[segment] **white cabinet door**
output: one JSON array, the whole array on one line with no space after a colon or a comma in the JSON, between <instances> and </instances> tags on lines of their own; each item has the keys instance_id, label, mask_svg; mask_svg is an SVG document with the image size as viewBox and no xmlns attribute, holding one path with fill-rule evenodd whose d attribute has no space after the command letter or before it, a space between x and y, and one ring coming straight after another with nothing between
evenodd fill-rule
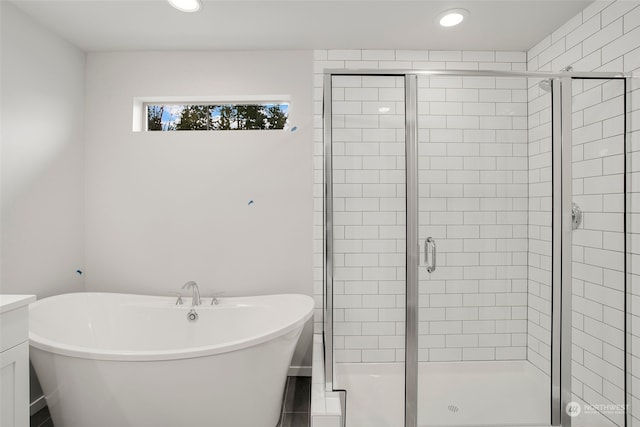
<instances>
[{"instance_id":1,"label":"white cabinet door","mask_svg":"<svg viewBox=\"0 0 640 427\"><path fill-rule=\"evenodd\" d=\"M9 349L0 354L0 427L29 427L29 372L28 368L29 352L28 341L23 343Z\"/></svg>"}]
</instances>

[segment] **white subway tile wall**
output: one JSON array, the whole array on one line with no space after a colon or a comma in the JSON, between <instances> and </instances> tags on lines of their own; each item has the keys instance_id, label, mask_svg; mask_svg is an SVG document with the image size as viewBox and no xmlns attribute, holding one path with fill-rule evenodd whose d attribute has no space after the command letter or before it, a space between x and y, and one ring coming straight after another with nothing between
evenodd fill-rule
<instances>
[{"instance_id":1,"label":"white subway tile wall","mask_svg":"<svg viewBox=\"0 0 640 427\"><path fill-rule=\"evenodd\" d=\"M529 213L528 236L528 269L527 344L528 350L527 359L548 375L551 371L551 342L552 244L552 124L551 93L540 88L540 79L529 79L528 130L528 143L529 165L528 175Z\"/></svg>"},{"instance_id":2,"label":"white subway tile wall","mask_svg":"<svg viewBox=\"0 0 640 427\"><path fill-rule=\"evenodd\" d=\"M573 236L573 372L572 392L589 404L624 403L624 261L624 176L622 82L595 80L573 82L573 113L573 184L574 200L584 211L584 224ZM623 71L636 76L640 70L640 1L596 1L528 52L528 70L533 71L557 71L571 64L576 71ZM550 176L550 158L533 165L534 154L550 153L547 135L550 128L540 126L549 119L550 99L542 94L533 80L529 90L530 185L529 274L528 358L544 371L549 372L550 345L538 335L549 327L550 289L550 219L545 215L533 215L537 203L549 203L551 186L544 184ZM631 349L638 350L638 315L640 308L636 295L639 283L638 228L635 220L640 209L637 188L638 151L640 147L640 85L633 78L628 89L631 95L628 107L630 140L627 146L630 194L627 200L630 213L630 281L628 285L632 323ZM640 425L637 408L639 404L637 383L640 373L636 357L632 357L632 380L627 383L633 425ZM618 425L624 425L623 415L606 410L604 414Z\"/></svg>"},{"instance_id":3,"label":"white subway tile wall","mask_svg":"<svg viewBox=\"0 0 640 427\"><path fill-rule=\"evenodd\" d=\"M333 80L333 107L334 213L334 278L335 360L339 362L390 362L402 357L404 344L404 316L390 316L388 310L401 310L404 306L405 246L405 231L404 94L404 78L391 76L335 76ZM329 51L330 57L338 57L337 53Z\"/></svg>"},{"instance_id":4,"label":"white subway tile wall","mask_svg":"<svg viewBox=\"0 0 640 427\"><path fill-rule=\"evenodd\" d=\"M465 77L433 77L419 76L418 83L419 222L421 243L428 235L434 238L438 246L437 270L429 275L424 267L420 269L419 361L493 360L526 359L527 255L527 104L527 78ZM464 51L463 57L472 58L488 56L486 51L475 55Z\"/></svg>"},{"instance_id":5,"label":"white subway tile wall","mask_svg":"<svg viewBox=\"0 0 640 427\"><path fill-rule=\"evenodd\" d=\"M624 265L625 261L624 224L624 127L620 119L624 113L624 82L607 80L575 80L573 84L573 178L574 202L583 209L583 226L573 233L573 334L580 339L574 340L573 353L573 375L572 392L586 402L593 404L624 403L624 326L625 288ZM624 425L623 414L604 414L620 425ZM616 121L614 126L604 125Z\"/></svg>"}]
</instances>

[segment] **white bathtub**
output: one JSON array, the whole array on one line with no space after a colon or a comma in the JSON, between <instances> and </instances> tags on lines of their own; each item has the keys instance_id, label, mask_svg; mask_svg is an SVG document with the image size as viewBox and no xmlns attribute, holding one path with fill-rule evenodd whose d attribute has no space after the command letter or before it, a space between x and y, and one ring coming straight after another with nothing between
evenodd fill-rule
<instances>
[{"instance_id":1,"label":"white bathtub","mask_svg":"<svg viewBox=\"0 0 640 427\"><path fill-rule=\"evenodd\" d=\"M209 305L210 299L203 298L203 304L195 308L200 317L194 323L186 318L192 303L186 297L182 306L175 306L175 298L103 293L75 293L49 297L30 305L30 357L41 383L55 427L179 427L183 426L258 427L275 427L278 421L286 376L296 343L306 321L313 315L313 299L303 295L279 295L220 299L220 305Z\"/></svg>"}]
</instances>

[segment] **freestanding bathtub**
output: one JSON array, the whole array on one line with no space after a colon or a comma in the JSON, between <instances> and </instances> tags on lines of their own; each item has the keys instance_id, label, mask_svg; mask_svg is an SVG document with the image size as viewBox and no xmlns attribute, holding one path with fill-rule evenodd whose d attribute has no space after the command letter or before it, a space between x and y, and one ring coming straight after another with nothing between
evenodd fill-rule
<instances>
[{"instance_id":1,"label":"freestanding bathtub","mask_svg":"<svg viewBox=\"0 0 640 427\"><path fill-rule=\"evenodd\" d=\"M309 296L293 294L220 299L219 305L212 305L207 297L195 309L199 316L194 322L187 319L191 304L190 298L184 298L184 305L175 305L176 298L104 293L73 293L46 298L30 305L30 356L56 427L214 427L275 427L278 421L287 373L293 352L304 325L313 313L313 301Z\"/></svg>"}]
</instances>

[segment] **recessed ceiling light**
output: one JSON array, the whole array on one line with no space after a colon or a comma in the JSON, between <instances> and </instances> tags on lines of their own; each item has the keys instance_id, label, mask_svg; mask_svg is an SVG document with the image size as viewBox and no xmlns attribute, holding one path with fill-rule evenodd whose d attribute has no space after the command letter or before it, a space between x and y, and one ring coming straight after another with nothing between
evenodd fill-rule
<instances>
[{"instance_id":1,"label":"recessed ceiling light","mask_svg":"<svg viewBox=\"0 0 640 427\"><path fill-rule=\"evenodd\" d=\"M381 107L377 110L381 113L386 113L390 112L390 107Z\"/></svg>"},{"instance_id":2,"label":"recessed ceiling light","mask_svg":"<svg viewBox=\"0 0 640 427\"><path fill-rule=\"evenodd\" d=\"M448 10L439 15L438 20L440 25L444 27L450 27L455 26L461 23L469 14L467 10L461 9L451 9L453 10Z\"/></svg>"},{"instance_id":3,"label":"recessed ceiling light","mask_svg":"<svg viewBox=\"0 0 640 427\"><path fill-rule=\"evenodd\" d=\"M186 12L195 12L199 10L202 6L200 0L168 0L169 3L175 8L181 11Z\"/></svg>"}]
</instances>

